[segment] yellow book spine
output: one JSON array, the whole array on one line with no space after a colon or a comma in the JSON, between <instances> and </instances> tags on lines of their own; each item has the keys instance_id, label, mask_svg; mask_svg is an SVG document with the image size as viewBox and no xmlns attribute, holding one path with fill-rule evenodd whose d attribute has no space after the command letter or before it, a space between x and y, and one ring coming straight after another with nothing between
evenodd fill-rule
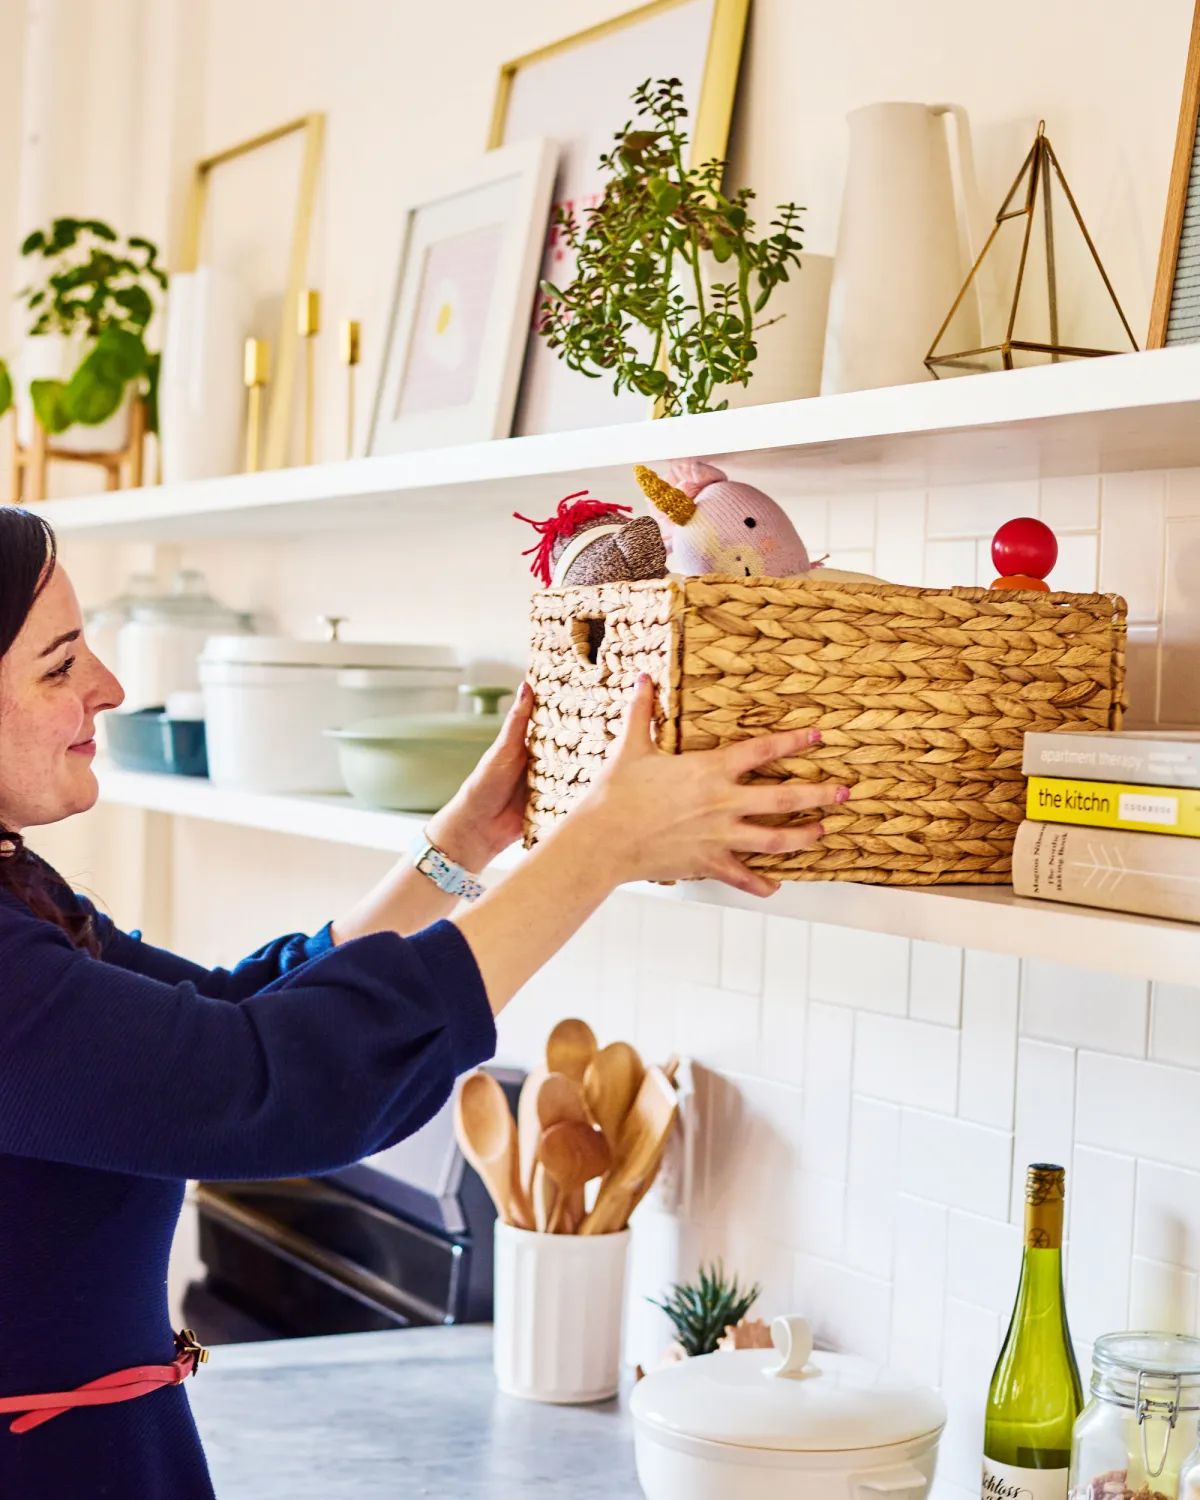
<instances>
[{"instance_id":1,"label":"yellow book spine","mask_svg":"<svg viewBox=\"0 0 1200 1500\"><path fill-rule=\"evenodd\" d=\"M1200 791L1163 789L1159 787L1033 776L1028 780L1026 809L1028 818L1038 821L1195 837L1200 837Z\"/></svg>"}]
</instances>

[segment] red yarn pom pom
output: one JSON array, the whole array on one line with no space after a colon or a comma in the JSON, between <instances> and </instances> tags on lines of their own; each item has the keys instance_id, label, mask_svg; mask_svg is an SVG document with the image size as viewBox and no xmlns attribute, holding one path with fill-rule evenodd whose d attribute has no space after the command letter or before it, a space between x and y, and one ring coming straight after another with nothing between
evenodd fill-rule
<instances>
[{"instance_id":1,"label":"red yarn pom pom","mask_svg":"<svg viewBox=\"0 0 1200 1500\"><path fill-rule=\"evenodd\" d=\"M513 517L531 525L540 535L540 540L520 554L524 556L534 555L530 570L549 588L552 580L553 550L556 542L574 534L584 522L609 514L632 513L632 507L603 502L589 496L585 490L572 493L560 501L556 513L546 520L538 521L514 512Z\"/></svg>"}]
</instances>

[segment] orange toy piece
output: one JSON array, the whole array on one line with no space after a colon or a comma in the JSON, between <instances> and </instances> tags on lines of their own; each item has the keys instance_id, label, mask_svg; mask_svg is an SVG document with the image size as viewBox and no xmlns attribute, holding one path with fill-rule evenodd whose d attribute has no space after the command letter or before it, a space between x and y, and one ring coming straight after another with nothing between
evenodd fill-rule
<instances>
[{"instance_id":1,"label":"orange toy piece","mask_svg":"<svg viewBox=\"0 0 1200 1500\"><path fill-rule=\"evenodd\" d=\"M1043 579L1024 575L1010 575L995 579L989 587L996 589L1002 589L1043 591L1050 592L1049 586Z\"/></svg>"}]
</instances>

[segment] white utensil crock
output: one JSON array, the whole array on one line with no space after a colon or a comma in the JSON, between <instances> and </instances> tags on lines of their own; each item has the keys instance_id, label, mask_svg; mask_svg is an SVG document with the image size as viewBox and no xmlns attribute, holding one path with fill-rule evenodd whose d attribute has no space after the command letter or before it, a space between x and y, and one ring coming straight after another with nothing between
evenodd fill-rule
<instances>
[{"instance_id":1,"label":"white utensil crock","mask_svg":"<svg viewBox=\"0 0 1200 1500\"><path fill-rule=\"evenodd\" d=\"M892 102L868 105L849 113L849 152L829 302L821 391L826 394L909 383L931 378L923 362L972 265L979 210L969 126L965 112L957 105ZM954 320L956 348L977 347L980 327L978 288L973 286ZM956 150L952 153L947 123L953 124ZM955 191L952 154L958 169L959 191Z\"/></svg>"},{"instance_id":2,"label":"white utensil crock","mask_svg":"<svg viewBox=\"0 0 1200 1500\"><path fill-rule=\"evenodd\" d=\"M813 1355L811 1333L803 1318L780 1318L771 1326L775 1351L728 1351L681 1362L648 1375L635 1389L631 1398L638 1477L647 1500L878 1500L925 1500L932 1482L946 1405L934 1391L860 1358L823 1352Z\"/></svg>"},{"instance_id":3,"label":"white utensil crock","mask_svg":"<svg viewBox=\"0 0 1200 1500\"><path fill-rule=\"evenodd\" d=\"M158 400L163 482L172 483L236 473L241 469L244 396L241 373L243 339L248 321L244 286L227 272L205 266L193 272L173 274L170 281Z\"/></svg>"},{"instance_id":4,"label":"white utensil crock","mask_svg":"<svg viewBox=\"0 0 1200 1500\"><path fill-rule=\"evenodd\" d=\"M626 1229L611 1235L558 1235L535 1233L496 1223L494 1255L494 1367L499 1388L509 1395L548 1403L577 1404L605 1400L615 1395L619 1385L624 1296L630 1232Z\"/></svg>"}]
</instances>

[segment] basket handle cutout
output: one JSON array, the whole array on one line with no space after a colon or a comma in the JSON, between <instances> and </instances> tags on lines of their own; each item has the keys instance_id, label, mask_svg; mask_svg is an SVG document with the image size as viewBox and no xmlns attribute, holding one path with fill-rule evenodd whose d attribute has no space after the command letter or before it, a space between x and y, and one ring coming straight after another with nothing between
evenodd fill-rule
<instances>
[{"instance_id":1,"label":"basket handle cutout","mask_svg":"<svg viewBox=\"0 0 1200 1500\"><path fill-rule=\"evenodd\" d=\"M592 666L597 664L601 647L606 633L606 623L603 617L580 616L572 619L570 623L571 638L577 654L581 661Z\"/></svg>"}]
</instances>

